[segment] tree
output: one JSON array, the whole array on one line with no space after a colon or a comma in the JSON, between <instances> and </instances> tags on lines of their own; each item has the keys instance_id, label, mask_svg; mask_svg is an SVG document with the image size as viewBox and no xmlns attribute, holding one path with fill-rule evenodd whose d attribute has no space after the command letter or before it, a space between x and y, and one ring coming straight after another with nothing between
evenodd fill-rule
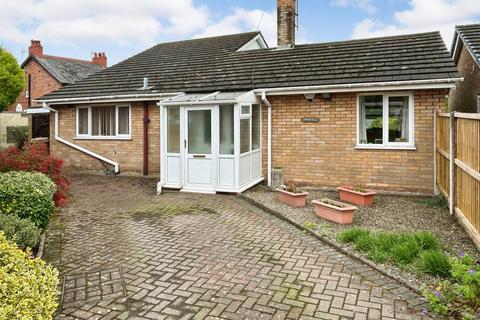
<instances>
[{"instance_id":1,"label":"tree","mask_svg":"<svg viewBox=\"0 0 480 320\"><path fill-rule=\"evenodd\" d=\"M12 104L23 89L25 80L23 71L12 54L6 51L4 48L0 47L0 112L2 112L8 105Z\"/></svg>"}]
</instances>

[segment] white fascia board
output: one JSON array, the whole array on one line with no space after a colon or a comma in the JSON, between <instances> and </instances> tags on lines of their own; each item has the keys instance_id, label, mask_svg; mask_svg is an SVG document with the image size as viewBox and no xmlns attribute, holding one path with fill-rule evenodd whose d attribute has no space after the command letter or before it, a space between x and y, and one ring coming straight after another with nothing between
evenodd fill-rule
<instances>
[{"instance_id":1,"label":"white fascia board","mask_svg":"<svg viewBox=\"0 0 480 320\"><path fill-rule=\"evenodd\" d=\"M59 99L37 100L32 100L35 102L53 104L72 104L93 103L116 102L139 101L157 101L163 98L168 97L172 97L181 94L181 92L173 92L171 93L147 94L123 95L102 96L94 97L68 98Z\"/></svg>"},{"instance_id":2,"label":"white fascia board","mask_svg":"<svg viewBox=\"0 0 480 320\"><path fill-rule=\"evenodd\" d=\"M445 89L454 88L457 81L463 81L463 78L453 78L449 79L427 80L375 83L344 84L338 85L305 86L278 88L264 88L254 90L258 96L264 92L268 95L302 94L309 93L324 93L347 92L358 92L381 91L411 90L426 89Z\"/></svg>"},{"instance_id":3,"label":"white fascia board","mask_svg":"<svg viewBox=\"0 0 480 320\"><path fill-rule=\"evenodd\" d=\"M211 100L201 101L197 100L195 101L183 101L161 102L161 105L168 106L182 106L203 105L211 105L226 104L230 104L238 102L235 100Z\"/></svg>"}]
</instances>

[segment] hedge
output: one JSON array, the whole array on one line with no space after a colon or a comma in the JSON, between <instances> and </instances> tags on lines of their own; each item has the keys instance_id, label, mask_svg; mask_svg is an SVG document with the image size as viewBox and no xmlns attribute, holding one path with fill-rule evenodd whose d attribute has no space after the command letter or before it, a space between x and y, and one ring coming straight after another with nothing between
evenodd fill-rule
<instances>
[{"instance_id":1,"label":"hedge","mask_svg":"<svg viewBox=\"0 0 480 320\"><path fill-rule=\"evenodd\" d=\"M54 211L54 205L53 196L56 190L55 184L45 175L41 173L21 172L15 172L0 173L0 214L14 214L21 218L28 219L43 230L48 224L51 216Z\"/></svg>"},{"instance_id":2,"label":"hedge","mask_svg":"<svg viewBox=\"0 0 480 320\"><path fill-rule=\"evenodd\" d=\"M2 231L8 240L15 243L22 249L31 248L35 248L39 241L41 233L41 228L36 227L34 223L27 219L21 219L17 216L12 214L8 215L0 215L0 231Z\"/></svg>"},{"instance_id":3,"label":"hedge","mask_svg":"<svg viewBox=\"0 0 480 320\"><path fill-rule=\"evenodd\" d=\"M0 232L0 319L33 320L50 320L57 306L57 296L58 274L57 270L50 266L40 259L32 259L28 257L28 254L17 248L16 245L7 241L3 233L4 232Z\"/></svg>"}]
</instances>

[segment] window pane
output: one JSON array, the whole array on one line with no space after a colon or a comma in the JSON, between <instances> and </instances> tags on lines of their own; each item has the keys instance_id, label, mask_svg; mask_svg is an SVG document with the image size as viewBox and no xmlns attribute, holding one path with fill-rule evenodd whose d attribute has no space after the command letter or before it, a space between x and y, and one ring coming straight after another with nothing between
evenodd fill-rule
<instances>
[{"instance_id":1,"label":"window pane","mask_svg":"<svg viewBox=\"0 0 480 320\"><path fill-rule=\"evenodd\" d=\"M179 107L168 107L167 110L167 153L180 153L180 116Z\"/></svg>"},{"instance_id":2,"label":"window pane","mask_svg":"<svg viewBox=\"0 0 480 320\"><path fill-rule=\"evenodd\" d=\"M243 153L250 151L250 119L241 119L240 122L240 152Z\"/></svg>"},{"instance_id":3,"label":"window pane","mask_svg":"<svg viewBox=\"0 0 480 320\"><path fill-rule=\"evenodd\" d=\"M254 150L260 148L260 125L261 127L260 118L260 105L256 104L252 106L252 150Z\"/></svg>"},{"instance_id":4,"label":"window pane","mask_svg":"<svg viewBox=\"0 0 480 320\"><path fill-rule=\"evenodd\" d=\"M360 96L359 133L359 144L383 144L383 96L379 95L377 96Z\"/></svg>"},{"instance_id":5,"label":"window pane","mask_svg":"<svg viewBox=\"0 0 480 320\"><path fill-rule=\"evenodd\" d=\"M248 105L243 105L241 108L241 113L242 115L246 115L250 114L250 106Z\"/></svg>"},{"instance_id":6,"label":"window pane","mask_svg":"<svg viewBox=\"0 0 480 320\"><path fill-rule=\"evenodd\" d=\"M118 107L118 134L123 134L128 135L129 133L129 107Z\"/></svg>"},{"instance_id":7,"label":"window pane","mask_svg":"<svg viewBox=\"0 0 480 320\"><path fill-rule=\"evenodd\" d=\"M408 103L409 99L407 95L407 97L389 97L389 103L388 107L389 113L389 125L388 123L389 131L389 142L408 142L409 134L409 107Z\"/></svg>"},{"instance_id":8,"label":"window pane","mask_svg":"<svg viewBox=\"0 0 480 320\"><path fill-rule=\"evenodd\" d=\"M78 134L88 134L88 108L79 108L78 111Z\"/></svg>"},{"instance_id":9,"label":"window pane","mask_svg":"<svg viewBox=\"0 0 480 320\"><path fill-rule=\"evenodd\" d=\"M188 111L188 154L211 154L211 110L195 110L193 111Z\"/></svg>"},{"instance_id":10,"label":"window pane","mask_svg":"<svg viewBox=\"0 0 480 320\"><path fill-rule=\"evenodd\" d=\"M115 136L115 106L107 107L91 107L92 113L92 135L97 136Z\"/></svg>"},{"instance_id":11,"label":"window pane","mask_svg":"<svg viewBox=\"0 0 480 320\"><path fill-rule=\"evenodd\" d=\"M234 154L234 108L232 104L227 106L220 106L220 154Z\"/></svg>"}]
</instances>

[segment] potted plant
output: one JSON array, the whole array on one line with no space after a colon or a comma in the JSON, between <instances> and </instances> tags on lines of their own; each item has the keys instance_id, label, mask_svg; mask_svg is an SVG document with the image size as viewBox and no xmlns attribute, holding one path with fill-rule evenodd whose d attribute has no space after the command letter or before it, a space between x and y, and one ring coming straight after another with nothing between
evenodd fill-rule
<instances>
[{"instance_id":1,"label":"potted plant","mask_svg":"<svg viewBox=\"0 0 480 320\"><path fill-rule=\"evenodd\" d=\"M319 217L341 224L351 224L353 221L353 216L355 212L358 208L354 206L330 199L325 198L320 200L313 200L312 202L314 206L316 215Z\"/></svg>"},{"instance_id":2,"label":"potted plant","mask_svg":"<svg viewBox=\"0 0 480 320\"><path fill-rule=\"evenodd\" d=\"M342 186L337 188L339 191L341 200L362 206L368 206L372 204L376 193L375 191L364 189L360 184L355 186Z\"/></svg>"},{"instance_id":3,"label":"potted plant","mask_svg":"<svg viewBox=\"0 0 480 320\"><path fill-rule=\"evenodd\" d=\"M308 193L303 191L299 188L292 184L286 185L288 186L282 185L276 189L277 195L277 199L282 202L293 207L304 207L306 204L306 200Z\"/></svg>"}]
</instances>

